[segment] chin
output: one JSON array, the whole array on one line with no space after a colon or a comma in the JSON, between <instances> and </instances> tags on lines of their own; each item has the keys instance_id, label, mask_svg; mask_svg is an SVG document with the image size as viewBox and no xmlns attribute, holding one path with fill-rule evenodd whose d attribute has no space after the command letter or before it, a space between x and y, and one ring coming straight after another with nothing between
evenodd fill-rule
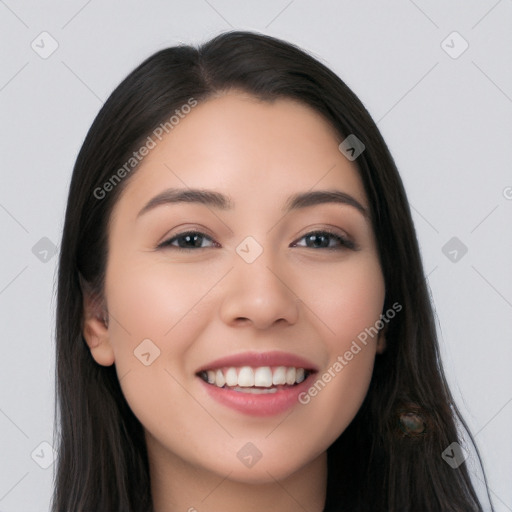
<instances>
[{"instance_id":1,"label":"chin","mask_svg":"<svg viewBox=\"0 0 512 512\"><path fill-rule=\"evenodd\" d=\"M271 455L261 454L261 458L254 462L249 461L247 466L235 455L231 463L215 467L215 472L224 476L229 474L229 480L241 483L254 485L275 484L276 480L280 481L286 479L310 464L314 463L317 457L314 456L310 457L305 453L302 457L297 457L297 452L291 461L289 452L278 452Z\"/></svg>"}]
</instances>

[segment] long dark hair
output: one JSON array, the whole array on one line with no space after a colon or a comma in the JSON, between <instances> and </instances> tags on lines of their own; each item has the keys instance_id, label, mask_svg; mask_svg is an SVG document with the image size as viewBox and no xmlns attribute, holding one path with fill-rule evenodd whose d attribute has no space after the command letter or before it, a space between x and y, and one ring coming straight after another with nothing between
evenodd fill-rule
<instances>
[{"instance_id":1,"label":"long dark hair","mask_svg":"<svg viewBox=\"0 0 512 512\"><path fill-rule=\"evenodd\" d=\"M295 99L314 108L338 131L341 141L352 133L367 147L356 162L367 196L386 288L384 312L397 302L403 308L387 326L387 351L377 356L369 391L354 420L328 450L328 478L326 511L345 510L398 511L415 510L468 512L483 510L464 463L454 470L440 455L452 443L460 441L458 424L470 435L452 397L441 366L435 322L408 202L396 165L378 129L362 103L337 75L299 48L276 38L251 32L235 31L221 34L197 48L184 45L161 50L144 61L115 89L93 122L77 158L70 187L60 253L56 327L56 404L58 455L53 511L152 511L148 458L142 427L124 399L114 365L106 368L95 363L82 335L84 283L102 297L108 246L108 223L112 208L136 167L106 194L97 193L145 141L150 133L192 98L199 102L230 89L241 90L268 102L281 97ZM399 416L418 420L424 426L416 431L404 429Z\"/></svg>"}]
</instances>

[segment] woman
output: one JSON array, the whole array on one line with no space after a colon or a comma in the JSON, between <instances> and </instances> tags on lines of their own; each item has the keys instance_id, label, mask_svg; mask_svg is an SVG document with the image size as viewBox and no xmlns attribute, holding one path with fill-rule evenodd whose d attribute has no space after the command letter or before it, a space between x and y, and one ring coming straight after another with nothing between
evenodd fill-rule
<instances>
[{"instance_id":1,"label":"woman","mask_svg":"<svg viewBox=\"0 0 512 512\"><path fill-rule=\"evenodd\" d=\"M378 129L359 100L335 74L300 49L270 36L230 31L197 48L182 46L160 51L141 64L117 87L96 118L77 158L70 189L60 256L57 323L57 367L60 445L53 510L137 511L216 510L400 511L409 510L456 511L483 510L462 458L457 425L465 426L449 392L440 362L434 319L408 203L398 172Z\"/></svg>"}]
</instances>

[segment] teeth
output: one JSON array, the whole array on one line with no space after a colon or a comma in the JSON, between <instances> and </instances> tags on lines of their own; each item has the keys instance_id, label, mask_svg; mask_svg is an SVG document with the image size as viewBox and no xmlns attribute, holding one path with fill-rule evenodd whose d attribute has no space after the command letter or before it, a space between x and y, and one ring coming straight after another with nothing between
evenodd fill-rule
<instances>
[{"instance_id":1,"label":"teeth","mask_svg":"<svg viewBox=\"0 0 512 512\"><path fill-rule=\"evenodd\" d=\"M295 383L296 375L296 369L293 367L291 367L287 369L286 374L286 384L291 385Z\"/></svg>"},{"instance_id":2,"label":"teeth","mask_svg":"<svg viewBox=\"0 0 512 512\"><path fill-rule=\"evenodd\" d=\"M233 390L236 391L253 394L266 394L273 393L277 392L277 388L266 388L268 389L255 388L245 387L247 388L238 387L234 387Z\"/></svg>"},{"instance_id":3,"label":"teeth","mask_svg":"<svg viewBox=\"0 0 512 512\"><path fill-rule=\"evenodd\" d=\"M214 370L208 370L201 373L203 380L218 387L229 387L239 391L257 393L274 392L278 390L272 386L288 385L292 385L303 382L309 373L304 368L300 368L280 366L272 368L268 366L255 368L245 366L238 368L232 367Z\"/></svg>"},{"instance_id":4,"label":"teeth","mask_svg":"<svg viewBox=\"0 0 512 512\"><path fill-rule=\"evenodd\" d=\"M220 387L224 386L225 382L225 380L224 375L220 369L216 371L216 385Z\"/></svg>"},{"instance_id":5,"label":"teeth","mask_svg":"<svg viewBox=\"0 0 512 512\"><path fill-rule=\"evenodd\" d=\"M280 366L278 367L277 367L273 374L272 381L273 385L282 385L286 384L286 367Z\"/></svg>"},{"instance_id":6,"label":"teeth","mask_svg":"<svg viewBox=\"0 0 512 512\"><path fill-rule=\"evenodd\" d=\"M229 387L236 386L238 383L238 378L236 369L232 367L231 367L226 371L225 378L227 386L231 386Z\"/></svg>"},{"instance_id":7,"label":"teeth","mask_svg":"<svg viewBox=\"0 0 512 512\"><path fill-rule=\"evenodd\" d=\"M241 367L238 377L238 385L242 387L249 387L254 386L254 370L250 367ZM223 386L219 384L218 380L216 383L217 386L221 387Z\"/></svg>"},{"instance_id":8,"label":"teeth","mask_svg":"<svg viewBox=\"0 0 512 512\"><path fill-rule=\"evenodd\" d=\"M261 367L257 368L254 374L254 385L260 387L272 387L272 370L268 367Z\"/></svg>"}]
</instances>

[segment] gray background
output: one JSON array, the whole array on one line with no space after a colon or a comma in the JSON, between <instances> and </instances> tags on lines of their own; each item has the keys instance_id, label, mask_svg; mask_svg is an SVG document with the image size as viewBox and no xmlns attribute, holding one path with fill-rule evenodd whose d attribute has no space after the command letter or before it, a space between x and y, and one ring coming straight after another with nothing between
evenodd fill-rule
<instances>
[{"instance_id":1,"label":"gray background","mask_svg":"<svg viewBox=\"0 0 512 512\"><path fill-rule=\"evenodd\" d=\"M107 96L134 67L156 50L182 42L196 44L230 28L255 30L288 40L306 49L333 69L356 92L377 122L393 154L404 181L413 212L424 263L438 319L443 360L451 388L480 449L497 511L512 511L512 402L511 349L512 277L511 263L512 173L512 73L510 62L512 35L512 1L341 1L271 0L244 2L230 0L156 1L91 1L47 2L0 0L0 67L1 149L0 227L3 250L0 271L1 350L0 431L0 511L47 511L52 488L54 353L54 288L58 247L72 165L89 126ZM48 56L53 44L59 47Z\"/></svg>"}]
</instances>

